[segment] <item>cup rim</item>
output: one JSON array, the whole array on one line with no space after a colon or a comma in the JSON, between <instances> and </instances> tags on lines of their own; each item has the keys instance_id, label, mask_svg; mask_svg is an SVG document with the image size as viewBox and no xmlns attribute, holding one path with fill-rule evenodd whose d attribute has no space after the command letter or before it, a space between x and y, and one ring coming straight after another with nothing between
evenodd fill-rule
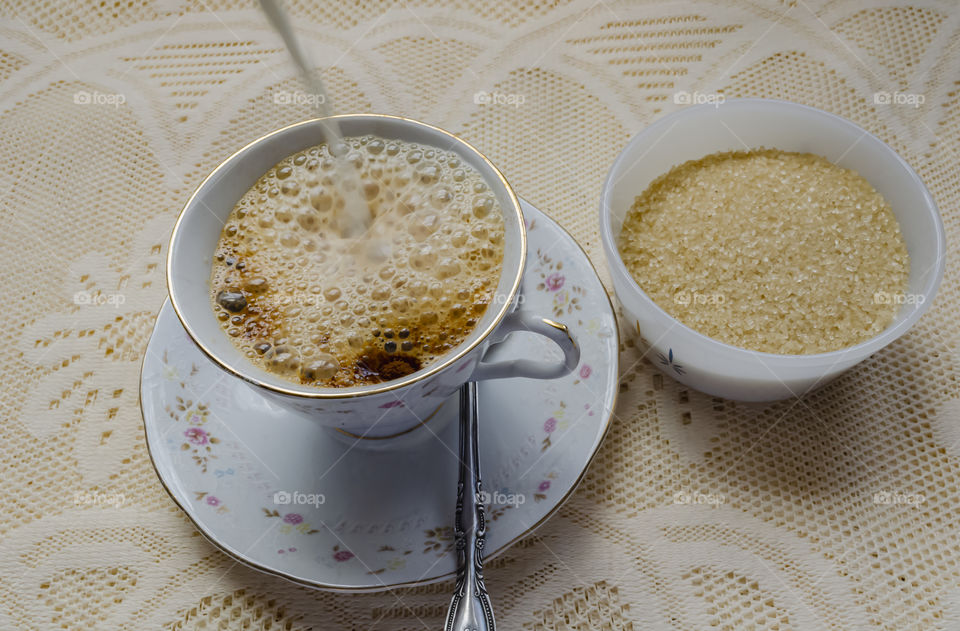
<instances>
[{"instance_id":1,"label":"cup rim","mask_svg":"<svg viewBox=\"0 0 960 631\"><path fill-rule=\"evenodd\" d=\"M410 118L394 115L371 113L360 113L311 118L288 125L265 134L246 144L226 158L203 179L184 204L174 225L169 241L166 261L167 293L176 316L195 345L220 368L249 383L279 394L308 399L330 400L349 399L380 394L400 389L436 375L462 359L485 341L500 324L509 311L520 286L526 261L527 238L525 221L518 197L501 171L478 149L460 137L441 128ZM499 311L487 327L469 343L464 342L441 361L436 361L424 370L413 373L409 376L372 385L348 388L322 388L303 386L299 390L292 382L289 387L266 382L221 358L201 340L200 336L188 321L178 301L174 286L173 274L175 243L186 222L187 215L197 204L206 187L223 171L234 165L257 146L275 136L301 126L315 125L321 120L337 120L356 119L385 120L424 128L447 137L457 145L474 154L488 167L505 190L511 206L503 209L504 214L513 211L517 218L520 236L520 259L506 299L497 300Z\"/></svg>"},{"instance_id":2,"label":"cup rim","mask_svg":"<svg viewBox=\"0 0 960 631\"><path fill-rule=\"evenodd\" d=\"M798 103L779 99L755 98L739 98L726 100L718 105L706 103L684 107L659 118L631 138L620 152L611 166L602 188L600 207L600 233L607 260L628 280L629 287L658 319L664 319L699 343L715 353L740 360L752 360L788 363L797 367L812 367L839 363L851 355L869 356L901 336L930 308L944 274L946 245L944 228L937 205L919 175L893 148L876 136L849 120L836 114ZM764 107L785 111L791 110L809 113L845 126L877 143L881 148L907 175L924 200L924 207L931 217L936 235L936 268L921 292L929 299L918 305L906 318L872 337L857 344L828 352L809 354L783 354L752 350L732 345L700 333L669 314L644 292L624 263L613 234L611 200L612 189L619 180L613 177L622 170L634 148L650 140L651 136L659 136L684 119L725 108Z\"/></svg>"}]
</instances>

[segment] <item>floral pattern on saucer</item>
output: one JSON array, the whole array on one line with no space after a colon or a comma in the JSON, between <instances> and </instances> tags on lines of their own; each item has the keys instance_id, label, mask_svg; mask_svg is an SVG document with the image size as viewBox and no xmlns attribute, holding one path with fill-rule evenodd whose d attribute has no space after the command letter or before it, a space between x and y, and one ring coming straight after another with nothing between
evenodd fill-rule
<instances>
[{"instance_id":1,"label":"floral pattern on saucer","mask_svg":"<svg viewBox=\"0 0 960 631\"><path fill-rule=\"evenodd\" d=\"M375 590L397 585L426 583L451 576L456 569L452 526L456 497L457 397L445 402L431 423L403 437L384 441L349 441L307 418L276 406L236 379L225 376L194 347L167 303L161 311L143 365L141 399L148 445L159 475L170 494L204 534L227 553L255 567L307 585L328 589ZM558 380L499 380L479 384L481 463L488 521L487 557L503 551L555 511L573 488L606 432L617 388L617 335L615 318L603 287L581 249L551 220L524 202L530 254L524 280L524 309L564 322L581 345L582 361L573 374ZM502 358L559 354L549 341L533 336L512 336L495 350Z\"/></svg>"},{"instance_id":2,"label":"floral pattern on saucer","mask_svg":"<svg viewBox=\"0 0 960 631\"><path fill-rule=\"evenodd\" d=\"M186 427L179 433L182 437L180 449L190 454L195 464L206 474L209 462L217 457L214 452L214 447L220 442L219 438L210 433L205 427L209 418L209 407L200 401L195 404L192 400L178 394L172 403L165 406L165 410L172 419L179 424ZM164 353L164 375L176 377L178 373L176 368L168 364L166 359L167 353ZM186 383L181 380L178 384L179 389L186 394ZM193 364L190 371L190 375L195 375L198 371L197 365Z\"/></svg>"},{"instance_id":3,"label":"floral pattern on saucer","mask_svg":"<svg viewBox=\"0 0 960 631\"><path fill-rule=\"evenodd\" d=\"M225 513L229 511L226 505L224 505L220 499L214 495L205 491L195 491L194 494L196 502L207 506L216 510L217 513Z\"/></svg>"},{"instance_id":4,"label":"floral pattern on saucer","mask_svg":"<svg viewBox=\"0 0 960 631\"><path fill-rule=\"evenodd\" d=\"M309 523L305 521L302 514L294 512L282 513L276 509L263 508L266 517L279 519L281 523L280 532L284 534L293 534L312 535L321 531L312 527Z\"/></svg>"}]
</instances>

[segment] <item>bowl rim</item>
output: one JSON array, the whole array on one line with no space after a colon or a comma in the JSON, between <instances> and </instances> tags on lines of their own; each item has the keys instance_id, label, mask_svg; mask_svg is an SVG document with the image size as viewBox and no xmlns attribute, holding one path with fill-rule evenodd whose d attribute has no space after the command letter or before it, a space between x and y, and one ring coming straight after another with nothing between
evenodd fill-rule
<instances>
[{"instance_id":1,"label":"bowl rim","mask_svg":"<svg viewBox=\"0 0 960 631\"><path fill-rule=\"evenodd\" d=\"M510 311L520 287L526 263L527 236L525 220L519 199L502 172L478 149L457 135L435 126L407 117L373 113L356 113L306 119L269 132L249 142L220 162L200 183L182 207L169 238L165 269L167 292L175 314L194 344L219 367L228 373L249 383L279 394L311 400L341 400L376 395L397 390L430 378L460 361L486 341ZM186 225L188 214L202 211L201 197L217 182L219 174L234 166L248 154L267 141L301 127L315 126L327 118L342 122L350 120L386 121L391 124L412 125L447 138L452 144L476 155L480 162L485 164L505 190L510 205L502 210L504 214L513 213L516 217L519 229L519 262L516 273L509 281L509 293L505 299L497 300L498 312L486 328L472 340L468 339L424 368L405 377L377 384L348 388L324 388L298 385L292 383L281 385L264 381L242 367L222 358L202 341L200 335L189 323L174 289L175 244ZM300 150L292 150L290 155Z\"/></svg>"},{"instance_id":2,"label":"bowl rim","mask_svg":"<svg viewBox=\"0 0 960 631\"><path fill-rule=\"evenodd\" d=\"M705 103L685 107L658 118L630 139L613 162L604 181L600 203L600 225L601 239L608 264L627 279L629 288L655 316L671 325L671 329L678 329L716 354L724 354L733 359L777 362L781 365L788 363L795 367L815 367L828 364L837 364L853 355L866 357L881 349L901 336L931 307L944 274L946 249L945 234L942 219L934 199L918 174L900 155L881 139L844 117L813 107L785 100L762 98L738 98L726 100L720 104ZM610 203L612 189L619 180L614 178L632 158L628 158L634 148L662 131L661 136L670 128L684 119L725 108L737 108L742 107L766 107L772 110L802 112L843 125L878 143L883 151L906 173L925 201L924 206L931 217L936 235L936 268L921 291L926 300L916 306L907 317L870 338L857 344L829 352L809 354L783 354L752 350L725 343L697 331L671 316L643 291L623 262L613 234Z\"/></svg>"}]
</instances>

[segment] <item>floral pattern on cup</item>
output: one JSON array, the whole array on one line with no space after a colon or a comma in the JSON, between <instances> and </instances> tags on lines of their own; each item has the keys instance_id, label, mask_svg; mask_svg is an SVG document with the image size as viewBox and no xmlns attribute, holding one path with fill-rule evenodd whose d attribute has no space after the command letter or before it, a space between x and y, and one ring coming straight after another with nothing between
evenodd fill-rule
<instances>
[{"instance_id":1,"label":"floral pattern on cup","mask_svg":"<svg viewBox=\"0 0 960 631\"><path fill-rule=\"evenodd\" d=\"M533 271L539 279L536 287L537 291L546 292L552 296L552 308L554 316L561 317L582 310L581 300L586 296L586 292L580 285L569 282L563 270L564 263L563 259L556 259L539 248L536 252L537 261Z\"/></svg>"}]
</instances>

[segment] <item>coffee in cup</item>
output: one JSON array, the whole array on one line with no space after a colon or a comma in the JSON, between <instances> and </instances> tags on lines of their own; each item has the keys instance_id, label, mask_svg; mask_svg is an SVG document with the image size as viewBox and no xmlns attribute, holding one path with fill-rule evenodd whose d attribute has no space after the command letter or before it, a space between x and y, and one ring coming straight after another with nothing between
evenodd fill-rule
<instances>
[{"instance_id":1,"label":"coffee in cup","mask_svg":"<svg viewBox=\"0 0 960 631\"><path fill-rule=\"evenodd\" d=\"M365 135L345 138L332 155L326 143L289 155L261 177L237 202L225 223L214 254L210 279L210 303L226 335L240 352L263 369L296 384L343 388L386 382L415 372L463 343L494 299L501 274L504 254L504 216L497 200L479 172L453 152L421 143ZM373 222L361 237L347 237L349 219L334 160L345 160L358 176L356 180Z\"/></svg>"}]
</instances>

